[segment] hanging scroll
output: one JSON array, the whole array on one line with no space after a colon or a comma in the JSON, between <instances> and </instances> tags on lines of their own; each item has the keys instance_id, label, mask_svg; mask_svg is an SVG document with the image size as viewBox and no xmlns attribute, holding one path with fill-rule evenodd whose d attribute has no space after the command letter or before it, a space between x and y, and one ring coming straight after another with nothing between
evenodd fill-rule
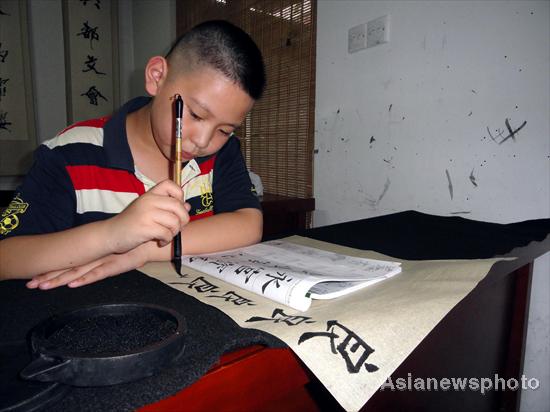
<instances>
[{"instance_id":1,"label":"hanging scroll","mask_svg":"<svg viewBox=\"0 0 550 412\"><path fill-rule=\"evenodd\" d=\"M29 47L27 27L27 5L26 1L0 0L0 176L14 176L26 173L32 160L32 152L36 145L33 104L32 84L30 70Z\"/></svg>"},{"instance_id":2,"label":"hanging scroll","mask_svg":"<svg viewBox=\"0 0 550 412\"><path fill-rule=\"evenodd\" d=\"M116 3L109 0L64 0L64 26L67 73L67 115L69 123L103 116L111 114L119 105L118 88L118 55L117 44Z\"/></svg>"}]
</instances>

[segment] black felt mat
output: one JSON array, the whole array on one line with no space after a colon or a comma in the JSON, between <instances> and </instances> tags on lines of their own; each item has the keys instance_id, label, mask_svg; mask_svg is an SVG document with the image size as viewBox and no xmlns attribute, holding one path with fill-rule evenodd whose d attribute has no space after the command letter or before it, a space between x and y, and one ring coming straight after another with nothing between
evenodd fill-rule
<instances>
[{"instance_id":1,"label":"black felt mat","mask_svg":"<svg viewBox=\"0 0 550 412\"><path fill-rule=\"evenodd\" d=\"M82 288L70 289L65 287L47 291L29 290L25 288L25 281L0 281L0 343L22 341L33 326L52 315L94 304L109 303L138 302L159 304L176 310L185 316L189 330L184 355L175 364L156 375L139 381L107 387L85 388L75 388L60 401L47 407L47 411L129 411L172 395L197 380L214 365L222 354L233 349L259 344L275 347L285 346L283 342L262 331L241 328L231 319L220 311L136 271L132 271ZM0 383L14 377L4 376L0 364ZM0 409L8 403L8 398L0 401Z\"/></svg>"},{"instance_id":2,"label":"black felt mat","mask_svg":"<svg viewBox=\"0 0 550 412\"><path fill-rule=\"evenodd\" d=\"M410 260L489 258L505 254L517 247L523 247L531 242L544 240L550 232L550 219L541 219L505 224L482 222L455 216L446 217L430 215L415 211L407 211L389 215L321 227L295 233L302 236L359 249L372 250L394 257Z\"/></svg>"}]
</instances>

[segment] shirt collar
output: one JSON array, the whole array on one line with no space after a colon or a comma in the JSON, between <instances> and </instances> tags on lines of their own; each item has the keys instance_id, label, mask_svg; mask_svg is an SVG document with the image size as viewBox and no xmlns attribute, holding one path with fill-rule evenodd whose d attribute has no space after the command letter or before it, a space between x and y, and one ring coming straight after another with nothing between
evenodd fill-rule
<instances>
[{"instance_id":1,"label":"shirt collar","mask_svg":"<svg viewBox=\"0 0 550 412\"><path fill-rule=\"evenodd\" d=\"M126 170L135 173L135 167L133 158L128 141L126 126L126 119L127 115L147 105L153 99L150 97L140 96L129 101L118 110L107 122L104 126L104 142L103 146L106 153L108 163L110 167ZM194 166L198 165L211 158L213 155L195 158L194 161ZM192 167L191 170L196 168Z\"/></svg>"},{"instance_id":2,"label":"shirt collar","mask_svg":"<svg viewBox=\"0 0 550 412\"><path fill-rule=\"evenodd\" d=\"M129 101L118 110L108 121L104 127L104 149L106 153L108 163L111 167L130 171L134 173L134 162L129 145L126 130L126 118L128 114L141 108L151 101L151 97L138 97Z\"/></svg>"}]
</instances>

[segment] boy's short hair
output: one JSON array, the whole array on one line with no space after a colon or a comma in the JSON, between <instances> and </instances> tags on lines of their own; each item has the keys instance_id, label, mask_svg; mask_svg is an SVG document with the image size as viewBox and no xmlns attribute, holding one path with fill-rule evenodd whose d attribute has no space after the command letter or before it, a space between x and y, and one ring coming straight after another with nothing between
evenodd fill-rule
<instances>
[{"instance_id":1,"label":"boy's short hair","mask_svg":"<svg viewBox=\"0 0 550 412\"><path fill-rule=\"evenodd\" d=\"M238 85L255 100L260 98L265 87L265 70L261 52L250 36L240 28L226 21L220 20L213 20L199 24L178 38L166 56L170 65L183 72L197 69L201 67L208 66L220 72Z\"/></svg>"}]
</instances>

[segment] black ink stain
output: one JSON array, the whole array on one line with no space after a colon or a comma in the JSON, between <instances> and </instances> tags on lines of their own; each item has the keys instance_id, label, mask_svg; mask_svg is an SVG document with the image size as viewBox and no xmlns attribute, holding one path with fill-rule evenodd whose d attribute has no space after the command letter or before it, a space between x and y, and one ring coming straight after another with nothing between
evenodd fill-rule
<instances>
[{"instance_id":1,"label":"black ink stain","mask_svg":"<svg viewBox=\"0 0 550 412\"><path fill-rule=\"evenodd\" d=\"M388 177L385 182L383 190L378 199L377 203L378 205L387 192L391 183L390 179Z\"/></svg>"},{"instance_id":2,"label":"black ink stain","mask_svg":"<svg viewBox=\"0 0 550 412\"><path fill-rule=\"evenodd\" d=\"M320 153L319 152L319 150L318 149L314 149L313 153L316 154Z\"/></svg>"},{"instance_id":3,"label":"black ink stain","mask_svg":"<svg viewBox=\"0 0 550 412\"><path fill-rule=\"evenodd\" d=\"M472 93L477 94L476 90L472 89L472 91L471 89Z\"/></svg>"},{"instance_id":4,"label":"black ink stain","mask_svg":"<svg viewBox=\"0 0 550 412\"><path fill-rule=\"evenodd\" d=\"M340 113L340 109L337 109L337 112L335 113L339 114Z\"/></svg>"},{"instance_id":5,"label":"black ink stain","mask_svg":"<svg viewBox=\"0 0 550 412\"><path fill-rule=\"evenodd\" d=\"M474 170L473 168L470 174L469 178L471 182L474 186L474 187L478 187L478 185L476 181L476 179L474 175Z\"/></svg>"},{"instance_id":6,"label":"black ink stain","mask_svg":"<svg viewBox=\"0 0 550 412\"><path fill-rule=\"evenodd\" d=\"M488 126L487 129L490 138L496 143L501 144L511 138L515 142L516 135L527 123L525 120L518 128L514 130L510 125L508 117L505 120L505 124L509 134L503 138L504 131L500 129L495 129L496 135L497 136L493 136ZM496 140L500 137L500 141Z\"/></svg>"},{"instance_id":7,"label":"black ink stain","mask_svg":"<svg viewBox=\"0 0 550 412\"><path fill-rule=\"evenodd\" d=\"M389 107L388 111L391 112L393 104L390 104Z\"/></svg>"},{"instance_id":8,"label":"black ink stain","mask_svg":"<svg viewBox=\"0 0 550 412\"><path fill-rule=\"evenodd\" d=\"M453 187L449 171L446 169L445 171L448 182L448 188L450 195L451 201L453 198Z\"/></svg>"},{"instance_id":9,"label":"black ink stain","mask_svg":"<svg viewBox=\"0 0 550 412\"><path fill-rule=\"evenodd\" d=\"M468 115L468 116L472 116L472 113L474 112L470 111Z\"/></svg>"},{"instance_id":10,"label":"black ink stain","mask_svg":"<svg viewBox=\"0 0 550 412\"><path fill-rule=\"evenodd\" d=\"M405 120L405 116L404 117L403 115L402 120Z\"/></svg>"},{"instance_id":11,"label":"black ink stain","mask_svg":"<svg viewBox=\"0 0 550 412\"><path fill-rule=\"evenodd\" d=\"M506 117L505 122L506 128L508 129L509 135L500 142L501 145L503 143L510 138L515 141L516 133L520 131L526 124L528 122L524 121L521 126L519 126L516 130L512 130L511 126L510 125L508 117L507 119Z\"/></svg>"},{"instance_id":12,"label":"black ink stain","mask_svg":"<svg viewBox=\"0 0 550 412\"><path fill-rule=\"evenodd\" d=\"M369 143L371 144L376 141L376 140L373 135L372 137L371 135Z\"/></svg>"}]
</instances>

